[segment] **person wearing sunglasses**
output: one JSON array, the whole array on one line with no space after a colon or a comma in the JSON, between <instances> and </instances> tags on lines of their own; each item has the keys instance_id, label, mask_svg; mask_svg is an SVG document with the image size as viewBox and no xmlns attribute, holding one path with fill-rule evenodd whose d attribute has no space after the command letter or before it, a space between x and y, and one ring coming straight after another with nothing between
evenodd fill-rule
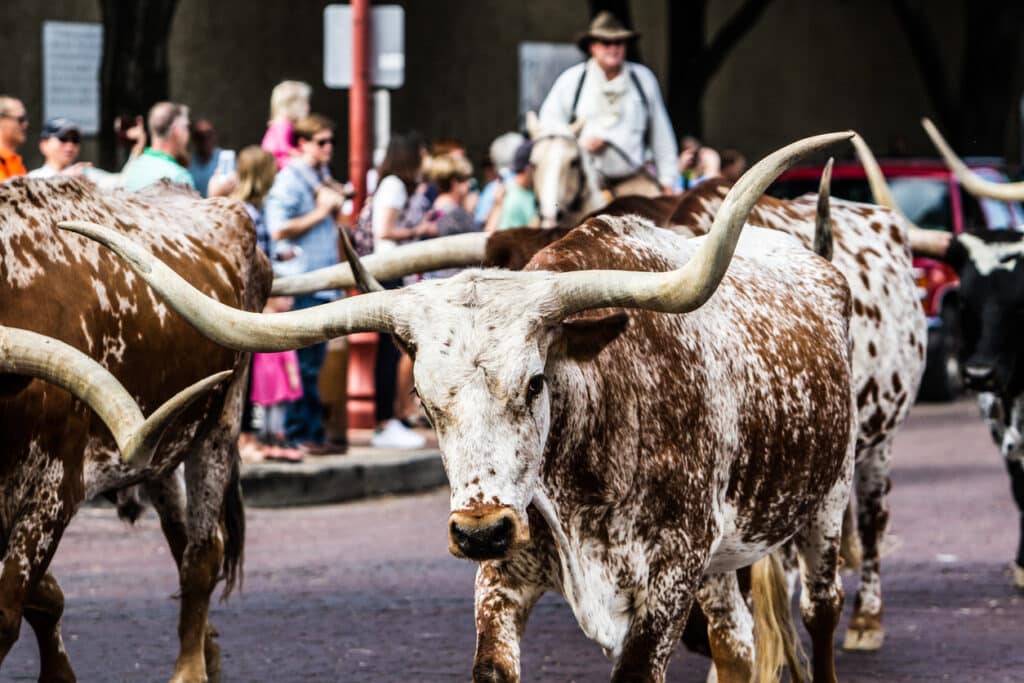
<instances>
[{"instance_id":1,"label":"person wearing sunglasses","mask_svg":"<svg viewBox=\"0 0 1024 683\"><path fill-rule=\"evenodd\" d=\"M61 174L76 176L82 176L90 164L86 162L77 162L80 153L81 135L78 125L65 117L54 117L45 122L40 135L39 149L44 159L44 164L27 175L34 178L48 178Z\"/></svg>"},{"instance_id":2,"label":"person wearing sunglasses","mask_svg":"<svg viewBox=\"0 0 1024 683\"><path fill-rule=\"evenodd\" d=\"M339 255L337 220L344 200L330 174L329 165L334 151L335 125L328 119L316 113L299 119L294 125L293 134L300 154L290 159L278 173L264 202L266 225L273 241L272 252L279 260L273 263L276 275L298 274L337 264ZM326 344L317 344L298 350L299 370L303 397L288 405L285 417L285 433L289 447L299 446L309 456L344 452L344 443L326 443L322 407L318 386L319 373L326 357ZM340 293L332 290L294 297L294 309L303 309L335 299Z\"/></svg>"},{"instance_id":3,"label":"person wearing sunglasses","mask_svg":"<svg viewBox=\"0 0 1024 683\"><path fill-rule=\"evenodd\" d=\"M541 126L564 126L582 122L579 138L580 146L592 157L602 185L614 194L616 186L630 182L633 186L644 177L649 178L648 162L653 160L657 183L649 182L654 195L660 189L669 193L674 192L678 179L676 138L664 104L656 76L646 66L625 60L627 44L641 35L627 28L610 12L602 11L592 21L587 31L579 36L577 44L589 58L583 63L571 67L559 76L539 110Z\"/></svg>"},{"instance_id":4,"label":"person wearing sunglasses","mask_svg":"<svg viewBox=\"0 0 1024 683\"><path fill-rule=\"evenodd\" d=\"M27 113L23 103L19 99L5 95L0 95L0 183L10 178L27 174L22 158L17 152L18 147L25 142L29 123Z\"/></svg>"}]
</instances>

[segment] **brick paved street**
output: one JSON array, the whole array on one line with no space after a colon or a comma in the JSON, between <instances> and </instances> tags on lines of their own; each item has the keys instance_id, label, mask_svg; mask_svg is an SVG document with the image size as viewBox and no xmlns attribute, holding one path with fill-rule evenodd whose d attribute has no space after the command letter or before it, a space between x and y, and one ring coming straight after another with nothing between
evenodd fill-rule
<instances>
[{"instance_id":1,"label":"brick paved street","mask_svg":"<svg viewBox=\"0 0 1024 683\"><path fill-rule=\"evenodd\" d=\"M214 609L214 624L220 629L225 681L468 681L474 646L472 603L473 565L449 557L445 540L446 492L333 506L250 511L244 592ZM918 408L897 443L890 545L884 564L888 635L883 651L873 654L837 654L841 681L864 683L879 681L1024 681L1024 600L1012 590L1007 565L1014 549L1017 524L1006 475L971 402ZM81 681L166 681L171 671L176 650L175 573L154 516L149 515L135 528L125 528L109 509L83 509L68 531L52 567L68 597L63 631ZM525 681L606 681L610 670L598 647L585 639L560 597L547 595L534 612L523 644ZM36 680L35 642L27 623L0 676L0 680ZM669 681L704 681L706 662L680 650L670 668Z\"/></svg>"}]
</instances>

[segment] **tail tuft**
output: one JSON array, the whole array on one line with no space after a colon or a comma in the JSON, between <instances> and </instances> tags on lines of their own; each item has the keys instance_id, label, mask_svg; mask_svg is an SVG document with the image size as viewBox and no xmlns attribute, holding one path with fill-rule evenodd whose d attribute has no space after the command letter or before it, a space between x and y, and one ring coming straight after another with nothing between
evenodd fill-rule
<instances>
[{"instance_id":1,"label":"tail tuft","mask_svg":"<svg viewBox=\"0 0 1024 683\"><path fill-rule=\"evenodd\" d=\"M807 659L795 630L785 574L777 554L773 553L755 563L751 569L751 592L753 604L755 651L755 682L762 683L779 680L782 667L788 668L793 683L803 683L809 679Z\"/></svg>"}]
</instances>

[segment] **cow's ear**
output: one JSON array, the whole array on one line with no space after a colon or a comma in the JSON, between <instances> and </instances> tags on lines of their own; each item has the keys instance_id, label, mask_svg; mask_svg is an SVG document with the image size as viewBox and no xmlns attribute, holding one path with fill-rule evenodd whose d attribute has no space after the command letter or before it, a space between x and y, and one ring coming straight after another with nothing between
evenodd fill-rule
<instances>
[{"instance_id":1,"label":"cow's ear","mask_svg":"<svg viewBox=\"0 0 1024 683\"><path fill-rule=\"evenodd\" d=\"M623 311L614 314L598 318L579 318L561 322L561 329L562 336L561 344L564 355L573 360L583 362L593 360L607 345L613 341L625 330L629 323L629 315Z\"/></svg>"},{"instance_id":2,"label":"cow's ear","mask_svg":"<svg viewBox=\"0 0 1024 683\"><path fill-rule=\"evenodd\" d=\"M942 260L960 274L969 256L966 247L962 244L960 240L954 237L950 242L949 246Z\"/></svg>"}]
</instances>

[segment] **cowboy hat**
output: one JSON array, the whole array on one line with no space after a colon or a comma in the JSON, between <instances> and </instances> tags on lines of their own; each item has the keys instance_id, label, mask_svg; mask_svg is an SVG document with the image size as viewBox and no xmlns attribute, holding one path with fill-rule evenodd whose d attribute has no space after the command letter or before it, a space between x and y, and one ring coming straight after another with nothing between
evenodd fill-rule
<instances>
[{"instance_id":1,"label":"cowboy hat","mask_svg":"<svg viewBox=\"0 0 1024 683\"><path fill-rule=\"evenodd\" d=\"M614 41L626 41L638 38L641 34L627 28L610 12L605 10L598 13L591 22L587 31L578 36L576 42L582 51L587 52L590 44L593 40Z\"/></svg>"}]
</instances>

